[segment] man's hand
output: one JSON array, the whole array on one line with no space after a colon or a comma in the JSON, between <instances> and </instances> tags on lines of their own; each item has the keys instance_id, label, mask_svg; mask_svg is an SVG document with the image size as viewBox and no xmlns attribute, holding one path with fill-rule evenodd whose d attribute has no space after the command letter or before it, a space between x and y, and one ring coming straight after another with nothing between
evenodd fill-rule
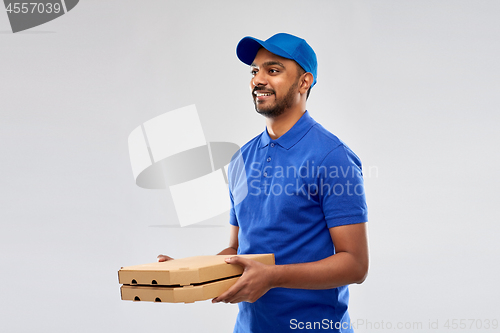
<instances>
[{"instance_id":1,"label":"man's hand","mask_svg":"<svg viewBox=\"0 0 500 333\"><path fill-rule=\"evenodd\" d=\"M236 303L245 301L252 303L265 294L268 290L272 288L272 272L273 266L269 265L266 265L256 261L236 256L226 259L227 264L236 264L242 266L244 270L242 275L233 286L221 295L213 299L212 303L224 302L227 303Z\"/></svg>"},{"instance_id":2,"label":"man's hand","mask_svg":"<svg viewBox=\"0 0 500 333\"><path fill-rule=\"evenodd\" d=\"M162 262L172 260L174 259L170 257L165 255L164 255L161 254L157 256L158 262Z\"/></svg>"}]
</instances>

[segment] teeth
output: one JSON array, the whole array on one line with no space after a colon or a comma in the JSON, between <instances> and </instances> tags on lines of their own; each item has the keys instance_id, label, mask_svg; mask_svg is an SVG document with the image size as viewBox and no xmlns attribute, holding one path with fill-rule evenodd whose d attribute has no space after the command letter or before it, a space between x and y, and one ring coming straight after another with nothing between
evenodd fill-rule
<instances>
[{"instance_id":1,"label":"teeth","mask_svg":"<svg viewBox=\"0 0 500 333\"><path fill-rule=\"evenodd\" d=\"M264 96L269 96L273 94L269 93L259 93L257 92L255 93L257 97Z\"/></svg>"}]
</instances>

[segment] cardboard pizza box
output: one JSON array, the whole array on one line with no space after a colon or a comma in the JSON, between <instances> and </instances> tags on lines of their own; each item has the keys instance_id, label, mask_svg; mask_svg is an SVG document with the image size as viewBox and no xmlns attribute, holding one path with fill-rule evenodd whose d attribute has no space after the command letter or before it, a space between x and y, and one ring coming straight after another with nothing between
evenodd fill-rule
<instances>
[{"instance_id":1,"label":"cardboard pizza box","mask_svg":"<svg viewBox=\"0 0 500 333\"><path fill-rule=\"evenodd\" d=\"M242 267L238 265L226 264L225 259L234 255L214 255L210 256L199 256L141 265L124 267L118 271L119 282L124 285L120 288L122 300L180 303L190 303L195 301L211 299L220 295L236 282L243 271ZM239 255L239 256L270 265L274 265L274 254Z\"/></svg>"},{"instance_id":2,"label":"cardboard pizza box","mask_svg":"<svg viewBox=\"0 0 500 333\"><path fill-rule=\"evenodd\" d=\"M169 287L161 286L157 287L151 286L142 286L122 285L121 290L121 296L122 300L158 302L179 303L191 303L204 300L212 299L220 295L227 290L237 281L239 277L232 277L234 278L223 279L218 281L205 283L200 285L193 285L173 287Z\"/></svg>"}]
</instances>

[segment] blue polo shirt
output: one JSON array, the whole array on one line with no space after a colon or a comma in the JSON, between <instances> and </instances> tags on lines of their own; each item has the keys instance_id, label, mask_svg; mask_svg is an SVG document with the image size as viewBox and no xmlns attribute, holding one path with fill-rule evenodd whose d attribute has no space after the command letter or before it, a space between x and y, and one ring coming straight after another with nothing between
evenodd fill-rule
<instances>
[{"instance_id":1,"label":"blue polo shirt","mask_svg":"<svg viewBox=\"0 0 500 333\"><path fill-rule=\"evenodd\" d=\"M318 261L334 254L335 250L328 228L351 224L367 222L367 213L360 160L345 144L315 121L306 111L292 128L275 141L271 139L266 130L241 148L239 158L234 158L229 167L229 177L231 204L230 223L239 227L239 254L274 253L277 265ZM348 287L342 287L324 290L273 288L254 303L239 302L239 312L234 332L273 333L305 330L309 332L352 332L348 310Z\"/></svg>"}]
</instances>

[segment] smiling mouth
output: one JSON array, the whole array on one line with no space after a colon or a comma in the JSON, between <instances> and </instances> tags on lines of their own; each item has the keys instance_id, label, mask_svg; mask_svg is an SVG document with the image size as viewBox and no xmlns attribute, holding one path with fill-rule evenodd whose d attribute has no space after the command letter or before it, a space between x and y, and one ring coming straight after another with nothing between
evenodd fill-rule
<instances>
[{"instance_id":1,"label":"smiling mouth","mask_svg":"<svg viewBox=\"0 0 500 333\"><path fill-rule=\"evenodd\" d=\"M262 100L266 97L268 97L274 94L274 92L270 91L261 91L257 90L253 92L254 98L257 100Z\"/></svg>"},{"instance_id":2,"label":"smiling mouth","mask_svg":"<svg viewBox=\"0 0 500 333\"><path fill-rule=\"evenodd\" d=\"M265 92L256 92L254 93L256 97L270 96L273 94L269 92L263 93Z\"/></svg>"}]
</instances>

